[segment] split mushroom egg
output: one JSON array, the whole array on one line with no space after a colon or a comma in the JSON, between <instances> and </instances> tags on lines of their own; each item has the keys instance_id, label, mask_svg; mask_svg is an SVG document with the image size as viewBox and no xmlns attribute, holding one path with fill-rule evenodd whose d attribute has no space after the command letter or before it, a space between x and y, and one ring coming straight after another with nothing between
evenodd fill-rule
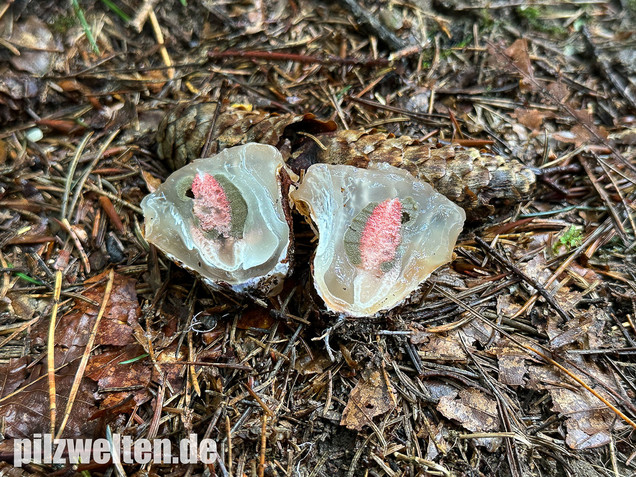
<instances>
[{"instance_id":1,"label":"split mushroom egg","mask_svg":"<svg viewBox=\"0 0 636 477\"><path fill-rule=\"evenodd\" d=\"M146 238L172 259L201 275L208 284L217 287L228 286L238 292L256 291L262 294L276 294L288 272L293 244L288 199L314 224L318 235L318 244L312 265L314 288L330 311L356 317L369 316L394 307L406 299L435 269L451 260L453 248L465 220L464 210L406 171L386 164L371 164L365 169L347 165L314 164L307 169L298 188L288 194L289 181L298 179L286 167L280 154L274 147L252 143L230 148L211 158L198 159L176 171L155 191L142 201L146 227Z\"/></svg>"}]
</instances>

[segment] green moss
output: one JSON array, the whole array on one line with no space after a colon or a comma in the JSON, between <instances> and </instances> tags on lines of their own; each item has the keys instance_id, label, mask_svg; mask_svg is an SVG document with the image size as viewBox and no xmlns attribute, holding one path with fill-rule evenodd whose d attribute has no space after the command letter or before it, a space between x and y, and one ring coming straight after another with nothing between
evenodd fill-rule
<instances>
[{"instance_id":1,"label":"green moss","mask_svg":"<svg viewBox=\"0 0 636 477\"><path fill-rule=\"evenodd\" d=\"M73 15L61 15L56 17L50 25L49 25L52 32L62 34L68 33L68 30L77 24L77 18Z\"/></svg>"},{"instance_id":2,"label":"green moss","mask_svg":"<svg viewBox=\"0 0 636 477\"><path fill-rule=\"evenodd\" d=\"M529 26L538 31L555 35L563 35L567 34L567 29L557 25L552 22L548 22L544 17L548 12L545 8L532 6L521 6L516 9L517 14L528 22Z\"/></svg>"},{"instance_id":3,"label":"green moss","mask_svg":"<svg viewBox=\"0 0 636 477\"><path fill-rule=\"evenodd\" d=\"M579 246L582 242L583 237L582 232L582 228L574 225L572 225L567 231L560 236L558 242L554 243L553 250L555 253L561 246L565 246L568 251Z\"/></svg>"}]
</instances>

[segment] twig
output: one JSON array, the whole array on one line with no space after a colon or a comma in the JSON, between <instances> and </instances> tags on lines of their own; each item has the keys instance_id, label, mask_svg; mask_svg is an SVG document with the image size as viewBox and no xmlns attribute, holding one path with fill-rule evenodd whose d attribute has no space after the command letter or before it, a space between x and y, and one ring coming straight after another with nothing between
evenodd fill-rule
<instances>
[{"instance_id":1,"label":"twig","mask_svg":"<svg viewBox=\"0 0 636 477\"><path fill-rule=\"evenodd\" d=\"M595 190L608 209L616 227L616 229L624 244L627 245L629 241L619 216L612 203L608 194L603 187L599 185L599 181L585 158L581 156L580 162L588 176Z\"/></svg>"},{"instance_id":2,"label":"twig","mask_svg":"<svg viewBox=\"0 0 636 477\"><path fill-rule=\"evenodd\" d=\"M61 221L57 221L62 227L70 236L74 244L77 249L80 256L80 259L84 267L86 273L89 274L90 272L90 264L87 256L84 251L83 247L79 238L71 226L66 218Z\"/></svg>"},{"instance_id":3,"label":"twig","mask_svg":"<svg viewBox=\"0 0 636 477\"><path fill-rule=\"evenodd\" d=\"M368 106L404 115L414 119L425 124L438 127L442 126L446 126L448 121L446 116L435 114L418 113L418 112L411 111L401 108L388 105L384 105L378 102L352 96L347 96L345 99ZM438 121L432 118L441 118L443 121Z\"/></svg>"},{"instance_id":4,"label":"twig","mask_svg":"<svg viewBox=\"0 0 636 477\"><path fill-rule=\"evenodd\" d=\"M98 200L101 206L111 222L120 234L125 230L122 222L110 199L105 196L100 196Z\"/></svg>"},{"instance_id":5,"label":"twig","mask_svg":"<svg viewBox=\"0 0 636 477\"><path fill-rule=\"evenodd\" d=\"M570 314L564 311L558 304L552 295L539 283L524 273L513 264L508 261L485 241L479 237L475 236L475 241L482 246L487 253L503 266L509 269L513 273L536 289L541 295L559 315L563 319L567 322L569 322L571 318Z\"/></svg>"},{"instance_id":6,"label":"twig","mask_svg":"<svg viewBox=\"0 0 636 477\"><path fill-rule=\"evenodd\" d=\"M50 409L50 434L55 436L56 412L56 396L55 373L55 333L56 323L62 284L62 270L56 272L53 300L53 304L48 332L47 353L47 361Z\"/></svg>"},{"instance_id":7,"label":"twig","mask_svg":"<svg viewBox=\"0 0 636 477\"><path fill-rule=\"evenodd\" d=\"M141 208L134 205L120 198L119 197L92 184L87 184L86 188L92 191L107 197L113 201L113 202L118 203L138 213L138 214L143 215L143 212Z\"/></svg>"},{"instance_id":8,"label":"twig","mask_svg":"<svg viewBox=\"0 0 636 477\"><path fill-rule=\"evenodd\" d=\"M244 382L244 386L248 392L257 402L265 412L268 415L273 417L274 415L273 411L271 411L267 405L256 393L251 387L249 384L245 383Z\"/></svg>"},{"instance_id":9,"label":"twig","mask_svg":"<svg viewBox=\"0 0 636 477\"><path fill-rule=\"evenodd\" d=\"M155 37L160 48L160 53L163 61L168 70L167 70L169 78L173 79L175 75L175 70L174 70L172 61L166 48L163 34L160 26L156 16L152 8L149 13L149 16Z\"/></svg>"},{"instance_id":10,"label":"twig","mask_svg":"<svg viewBox=\"0 0 636 477\"><path fill-rule=\"evenodd\" d=\"M68 398L64 416L55 438L60 439L67 423L84 374L88 360L91 354L93 347L102 318L105 313L108 302L109 302L114 280L114 271L112 268L109 273L108 280L105 287L103 299L97 316L77 370L72 385Z\"/></svg>"},{"instance_id":11,"label":"twig","mask_svg":"<svg viewBox=\"0 0 636 477\"><path fill-rule=\"evenodd\" d=\"M262 51L254 50L235 50L217 51L213 50L208 52L208 58L213 59L231 58L260 59L283 62L290 61L311 64L320 64L327 65L334 64L358 66L385 66L389 64L389 61L385 59L373 59L343 58L334 55L322 56L308 55L283 52Z\"/></svg>"},{"instance_id":12,"label":"twig","mask_svg":"<svg viewBox=\"0 0 636 477\"><path fill-rule=\"evenodd\" d=\"M227 449L227 454L228 463L227 468L229 477L232 477L232 468L233 464L232 453L231 424L229 416L226 415L226 419L225 421L226 427Z\"/></svg>"},{"instance_id":13,"label":"twig","mask_svg":"<svg viewBox=\"0 0 636 477\"><path fill-rule=\"evenodd\" d=\"M219 151L215 149L218 147L216 142L214 142L215 150L212 150L212 146L213 142L212 139L216 124L220 111L222 107L223 101L227 87L227 81L228 80L224 79L221 84L220 88L216 107L206 135L205 141L203 147L201 151L201 157L205 158L210 156L210 154L215 154Z\"/></svg>"},{"instance_id":14,"label":"twig","mask_svg":"<svg viewBox=\"0 0 636 477\"><path fill-rule=\"evenodd\" d=\"M262 418L261 437L260 453L258 471L258 477L264 477L266 465L265 463L266 443L267 418L267 414L263 414Z\"/></svg>"}]
</instances>

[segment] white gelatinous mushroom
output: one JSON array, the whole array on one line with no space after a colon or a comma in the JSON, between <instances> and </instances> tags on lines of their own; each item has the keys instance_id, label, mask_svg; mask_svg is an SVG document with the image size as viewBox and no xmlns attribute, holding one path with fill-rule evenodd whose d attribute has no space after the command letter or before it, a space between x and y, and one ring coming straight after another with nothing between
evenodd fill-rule
<instances>
[{"instance_id":1,"label":"white gelatinous mushroom","mask_svg":"<svg viewBox=\"0 0 636 477\"><path fill-rule=\"evenodd\" d=\"M211 286L228 286L238 292L253 291L263 294L276 293L288 271L291 246L290 220L286 194L292 173L287 169L278 150L271 146L251 143L226 149L215 156L196 160L173 173L156 191L144 198L141 204L144 213L146 239L165 253L169 258L196 272Z\"/></svg>"},{"instance_id":2,"label":"white gelatinous mushroom","mask_svg":"<svg viewBox=\"0 0 636 477\"><path fill-rule=\"evenodd\" d=\"M404 300L437 268L451 260L453 248L465 220L464 210L406 171L384 164L373 164L367 169L344 165L315 164L308 168L299 188L291 193L291 198L301 213L310 217L317 228L319 240L313 263L314 286L329 310L356 317L373 315L378 311L390 309Z\"/></svg>"}]
</instances>

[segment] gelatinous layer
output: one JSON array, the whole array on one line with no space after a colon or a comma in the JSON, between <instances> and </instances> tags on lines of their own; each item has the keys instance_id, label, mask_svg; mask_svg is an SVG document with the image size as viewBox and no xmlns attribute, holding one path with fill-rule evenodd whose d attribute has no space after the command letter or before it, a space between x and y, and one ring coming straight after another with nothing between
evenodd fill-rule
<instances>
[{"instance_id":1,"label":"gelatinous layer","mask_svg":"<svg viewBox=\"0 0 636 477\"><path fill-rule=\"evenodd\" d=\"M172 259L197 272L211 285L226 284L238 291L256 289L264 294L274 292L288 271L288 256L290 244L290 230L285 212L281 186L282 176L287 173L282 157L274 147L260 144L248 144L227 149L213 157L196 160L173 173L155 192L144 198L141 205L144 212L146 238Z\"/></svg>"},{"instance_id":2,"label":"gelatinous layer","mask_svg":"<svg viewBox=\"0 0 636 477\"><path fill-rule=\"evenodd\" d=\"M317 228L319 240L313 264L314 285L329 309L352 316L370 316L381 310L387 310L399 304L437 268L451 259L454 245L465 221L465 211L406 171L384 164L373 164L367 169L344 165L315 164L308 169L299 188L291 194L291 198L302 213L309 215Z\"/></svg>"}]
</instances>

